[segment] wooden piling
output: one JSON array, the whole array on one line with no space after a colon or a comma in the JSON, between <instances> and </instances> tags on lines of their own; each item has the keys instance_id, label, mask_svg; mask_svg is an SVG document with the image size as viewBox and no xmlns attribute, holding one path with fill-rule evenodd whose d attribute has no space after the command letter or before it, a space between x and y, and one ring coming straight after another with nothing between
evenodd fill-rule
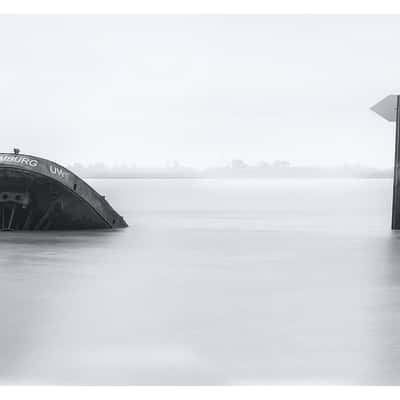
<instances>
[{"instance_id":1,"label":"wooden piling","mask_svg":"<svg viewBox=\"0 0 400 400\"><path fill-rule=\"evenodd\" d=\"M388 121L396 123L395 146L394 166L393 189L392 212L392 221L391 226L392 230L400 230L400 94L392 94L387 96L370 108L376 113Z\"/></svg>"},{"instance_id":2,"label":"wooden piling","mask_svg":"<svg viewBox=\"0 0 400 400\"><path fill-rule=\"evenodd\" d=\"M400 230L400 181L399 183L400 175L400 113L400 96L397 96L396 109L396 126L395 149L394 168L393 191L392 214L392 230Z\"/></svg>"}]
</instances>

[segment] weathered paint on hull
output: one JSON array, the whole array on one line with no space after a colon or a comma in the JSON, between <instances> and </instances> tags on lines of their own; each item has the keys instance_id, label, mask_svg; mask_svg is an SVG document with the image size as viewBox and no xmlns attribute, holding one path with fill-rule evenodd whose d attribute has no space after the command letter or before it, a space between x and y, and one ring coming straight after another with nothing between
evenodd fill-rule
<instances>
[{"instance_id":1,"label":"weathered paint on hull","mask_svg":"<svg viewBox=\"0 0 400 400\"><path fill-rule=\"evenodd\" d=\"M57 163L41 158L29 155L18 155L6 153L0 153L0 229L7 230L66 230L89 229L110 229L127 227L126 222L110 205L105 199L79 177Z\"/></svg>"}]
</instances>

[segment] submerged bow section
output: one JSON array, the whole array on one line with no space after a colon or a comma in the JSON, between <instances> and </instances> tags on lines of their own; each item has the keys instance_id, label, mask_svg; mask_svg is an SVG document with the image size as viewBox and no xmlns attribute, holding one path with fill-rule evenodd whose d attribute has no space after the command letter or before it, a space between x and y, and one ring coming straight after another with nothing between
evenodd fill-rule
<instances>
[{"instance_id":1,"label":"submerged bow section","mask_svg":"<svg viewBox=\"0 0 400 400\"><path fill-rule=\"evenodd\" d=\"M105 229L122 228L127 226L126 222L110 205L106 200L80 178L62 166L51 161L34 156L4 153L0 153L0 230L64 230L87 229Z\"/></svg>"}]
</instances>

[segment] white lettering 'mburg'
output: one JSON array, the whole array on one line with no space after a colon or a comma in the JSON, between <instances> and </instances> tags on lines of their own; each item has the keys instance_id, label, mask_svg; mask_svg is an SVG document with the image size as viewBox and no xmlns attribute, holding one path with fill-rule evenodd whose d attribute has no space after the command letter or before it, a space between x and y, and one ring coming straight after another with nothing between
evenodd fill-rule
<instances>
[{"instance_id":1,"label":"white lettering 'mburg'","mask_svg":"<svg viewBox=\"0 0 400 400\"><path fill-rule=\"evenodd\" d=\"M4 155L0 156L0 162L10 162L23 165L27 165L32 167L36 167L38 165L38 161L34 159L32 159L25 157L15 156Z\"/></svg>"}]
</instances>

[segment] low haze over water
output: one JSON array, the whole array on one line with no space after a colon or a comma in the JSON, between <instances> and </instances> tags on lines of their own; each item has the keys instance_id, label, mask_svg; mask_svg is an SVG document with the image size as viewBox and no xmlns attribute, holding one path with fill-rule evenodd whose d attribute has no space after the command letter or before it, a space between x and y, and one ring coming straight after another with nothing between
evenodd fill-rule
<instances>
[{"instance_id":1,"label":"low haze over water","mask_svg":"<svg viewBox=\"0 0 400 400\"><path fill-rule=\"evenodd\" d=\"M92 186L106 196L131 226L127 229L112 232L26 233L3 232L0 236L0 383L28 384L196 384L331 383L400 384L400 236L390 231L392 181L388 179L264 180L135 179L119 180L89 180Z\"/></svg>"}]
</instances>

